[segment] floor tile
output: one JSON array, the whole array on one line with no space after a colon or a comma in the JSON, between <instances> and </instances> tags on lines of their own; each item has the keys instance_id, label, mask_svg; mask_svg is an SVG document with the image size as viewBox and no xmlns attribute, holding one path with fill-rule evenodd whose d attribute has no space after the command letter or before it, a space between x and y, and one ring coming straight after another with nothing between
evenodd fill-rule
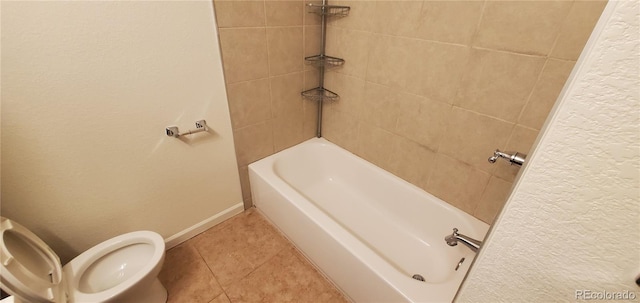
<instances>
[{"instance_id":1,"label":"floor tile","mask_svg":"<svg viewBox=\"0 0 640 303\"><path fill-rule=\"evenodd\" d=\"M292 246L283 250L263 265L247 276L227 289L226 292L231 302L237 303L246 302L348 302L340 293L311 266Z\"/></svg>"},{"instance_id":2,"label":"floor tile","mask_svg":"<svg viewBox=\"0 0 640 303\"><path fill-rule=\"evenodd\" d=\"M230 302L227 296L223 293L208 303L230 303Z\"/></svg>"},{"instance_id":3,"label":"floor tile","mask_svg":"<svg viewBox=\"0 0 640 303\"><path fill-rule=\"evenodd\" d=\"M338 302L349 302L342 294L315 269L312 264L257 211L253 208L216 226L178 246L167 251L164 265L159 277L169 294L168 303L180 302L199 303L285 302Z\"/></svg>"},{"instance_id":4,"label":"floor tile","mask_svg":"<svg viewBox=\"0 0 640 303\"><path fill-rule=\"evenodd\" d=\"M207 303L224 292L218 284L208 267L197 251L189 241L167 251L162 271L159 275L159 279L167 289L168 293L168 299L167 303L180 302L201 303Z\"/></svg>"},{"instance_id":5,"label":"floor tile","mask_svg":"<svg viewBox=\"0 0 640 303\"><path fill-rule=\"evenodd\" d=\"M226 289L233 283L246 276L286 247L288 243L271 224L266 221L255 209L251 209L222 223L190 240L203 258L221 286Z\"/></svg>"}]
</instances>

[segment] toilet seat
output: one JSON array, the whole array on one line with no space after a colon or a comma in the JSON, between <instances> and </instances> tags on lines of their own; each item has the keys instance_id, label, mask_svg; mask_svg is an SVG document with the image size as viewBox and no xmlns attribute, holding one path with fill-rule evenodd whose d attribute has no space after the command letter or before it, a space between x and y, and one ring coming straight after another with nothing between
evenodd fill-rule
<instances>
[{"instance_id":1,"label":"toilet seat","mask_svg":"<svg viewBox=\"0 0 640 303\"><path fill-rule=\"evenodd\" d=\"M46 243L25 227L4 217L0 217L0 248L0 269L2 273L0 280L0 285L3 289L26 302L66 302L66 296L63 281L63 272L59 257Z\"/></svg>"}]
</instances>

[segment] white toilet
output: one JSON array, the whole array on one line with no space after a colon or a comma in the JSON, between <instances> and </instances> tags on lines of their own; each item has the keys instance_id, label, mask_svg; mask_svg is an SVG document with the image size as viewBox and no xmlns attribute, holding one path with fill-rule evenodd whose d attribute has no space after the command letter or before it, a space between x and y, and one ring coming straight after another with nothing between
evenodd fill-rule
<instances>
[{"instance_id":1,"label":"white toilet","mask_svg":"<svg viewBox=\"0 0 640 303\"><path fill-rule=\"evenodd\" d=\"M48 245L22 225L0 216L0 287L12 296L0 302L45 302L90 303L108 302L165 303L167 298L167 293L157 277L163 264L165 253L165 242L159 234L149 231L140 231L124 234L105 241L84 252L62 267L59 258Z\"/></svg>"}]
</instances>

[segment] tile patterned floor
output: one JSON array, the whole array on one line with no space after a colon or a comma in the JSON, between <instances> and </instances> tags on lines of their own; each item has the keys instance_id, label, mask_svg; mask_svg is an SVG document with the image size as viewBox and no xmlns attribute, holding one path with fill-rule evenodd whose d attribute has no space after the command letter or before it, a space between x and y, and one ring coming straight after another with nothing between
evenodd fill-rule
<instances>
[{"instance_id":1,"label":"tile patterned floor","mask_svg":"<svg viewBox=\"0 0 640 303\"><path fill-rule=\"evenodd\" d=\"M284 302L350 302L330 283L255 209L250 209L167 251L165 262L159 278L168 290L168 303L180 302L197 303Z\"/></svg>"}]
</instances>

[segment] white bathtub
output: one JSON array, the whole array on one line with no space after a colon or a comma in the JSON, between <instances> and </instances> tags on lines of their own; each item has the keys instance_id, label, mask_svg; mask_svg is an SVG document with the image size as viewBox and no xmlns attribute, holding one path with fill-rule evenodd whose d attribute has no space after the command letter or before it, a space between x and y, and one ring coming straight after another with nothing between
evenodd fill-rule
<instances>
[{"instance_id":1,"label":"white bathtub","mask_svg":"<svg viewBox=\"0 0 640 303\"><path fill-rule=\"evenodd\" d=\"M462 244L450 248L443 239L456 227L461 233L480 240L484 238L488 225L376 166L323 139L315 138L249 165L251 189L255 206L291 240L315 265L355 302L451 302L475 256L471 250ZM414 274L422 274L426 281L422 282L412 278ZM462 258L466 258L458 270L454 270Z\"/></svg>"}]
</instances>

